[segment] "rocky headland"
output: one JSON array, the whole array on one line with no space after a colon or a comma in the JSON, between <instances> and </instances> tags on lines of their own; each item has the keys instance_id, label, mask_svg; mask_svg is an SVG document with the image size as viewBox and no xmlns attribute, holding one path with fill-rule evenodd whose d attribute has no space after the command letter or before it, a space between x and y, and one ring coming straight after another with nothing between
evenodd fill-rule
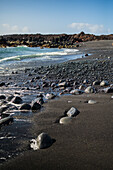
<instances>
[{"instance_id":1,"label":"rocky headland","mask_svg":"<svg viewBox=\"0 0 113 170\"><path fill-rule=\"evenodd\" d=\"M98 36L91 34L85 34L84 32L80 32L82 33L69 35L67 34L50 34L46 35L38 34L22 34L6 35L0 36L0 47L4 47L3 48L8 46L9 47L14 47L18 46L25 45L29 47L39 47L44 48L42 47L53 48L70 48L77 47L79 46L78 42L82 42L98 40L113 40L113 34L109 35L102 35Z\"/></svg>"}]
</instances>

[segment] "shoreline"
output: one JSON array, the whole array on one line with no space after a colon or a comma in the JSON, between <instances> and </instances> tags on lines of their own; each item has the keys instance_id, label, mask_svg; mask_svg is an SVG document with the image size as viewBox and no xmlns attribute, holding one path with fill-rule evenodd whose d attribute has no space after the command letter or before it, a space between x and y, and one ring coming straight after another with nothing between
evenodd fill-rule
<instances>
[{"instance_id":1,"label":"shoreline","mask_svg":"<svg viewBox=\"0 0 113 170\"><path fill-rule=\"evenodd\" d=\"M57 99L49 101L43 105L44 111L42 108L42 111L32 115L33 124L28 130L30 134L29 138L33 137L35 138L40 133L44 131L52 136L56 141L51 147L43 150L31 151L26 148L22 155L13 158L7 162L0 166L1 170L10 168L11 169L44 169L46 166L46 169L76 169L112 169L112 159L113 153L111 149L112 147L112 121L113 99L111 99L112 93L106 94L100 91L98 91L104 87L97 86L93 86L97 89L97 93L86 94L84 93L80 95L66 95L62 96ZM38 89L36 91L36 86L35 82L43 82L49 83L49 82L57 84L64 81L69 84L70 82L70 87L74 89L79 87L86 78L89 82L84 85L88 86L91 85L96 79L100 81L107 80L109 83L108 87L113 84L113 72L112 68L113 64L113 49L111 41L99 41L97 42L91 42L83 43L79 49L87 54L91 53L92 55L85 58L70 61L52 66L43 67L39 69L34 67L32 64L32 69L28 69L24 70L25 72L18 70L18 73L11 74L5 77L1 77L1 81L7 81L8 77L8 84L12 81L17 84L17 88L11 90L14 92L22 91L21 88L27 88L26 84L25 86L21 85L20 82L24 82L28 81L33 80L34 77L39 76L39 81L34 80L34 82L29 82L28 85L30 89L27 92L28 94L31 89L31 93L33 92L32 88L34 88L34 93L38 93ZM80 110L80 114L75 118L71 124L67 125L61 125L55 122L64 112L72 106L76 107ZM66 92L66 86L58 89L50 86L51 84L40 89L39 88L39 92L43 91L45 95L47 93L54 92L64 94L69 94L69 91ZM86 102L90 99L94 99L98 102L94 105L90 105ZM29 139L27 145L25 139L24 147L28 147ZM9 90L12 88L8 85ZM71 83L75 84L72 87L71 84ZM3 91L7 90L7 86Z\"/></svg>"}]
</instances>

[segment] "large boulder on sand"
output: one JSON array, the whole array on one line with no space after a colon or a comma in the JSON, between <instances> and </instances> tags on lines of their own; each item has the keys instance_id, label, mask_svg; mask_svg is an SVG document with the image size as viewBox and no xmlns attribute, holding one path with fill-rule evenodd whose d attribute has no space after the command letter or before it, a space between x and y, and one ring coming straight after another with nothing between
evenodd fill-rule
<instances>
[{"instance_id":1,"label":"large boulder on sand","mask_svg":"<svg viewBox=\"0 0 113 170\"><path fill-rule=\"evenodd\" d=\"M50 147L52 145L53 141L53 139L46 133L41 133L36 139L32 139L30 142L30 147L34 150L40 149L44 149Z\"/></svg>"}]
</instances>

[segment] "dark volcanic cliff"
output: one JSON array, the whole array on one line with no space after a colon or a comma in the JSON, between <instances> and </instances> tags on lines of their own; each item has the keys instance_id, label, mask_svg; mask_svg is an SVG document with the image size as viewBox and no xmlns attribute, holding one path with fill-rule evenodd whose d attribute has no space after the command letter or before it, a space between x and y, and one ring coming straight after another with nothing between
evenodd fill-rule
<instances>
[{"instance_id":1,"label":"dark volcanic cliff","mask_svg":"<svg viewBox=\"0 0 113 170\"><path fill-rule=\"evenodd\" d=\"M98 36L91 34L86 34L83 32L79 33L81 34L66 35L68 34L51 34L47 35L37 34L22 34L6 35L0 36L0 47L8 47L6 46L12 47L20 45L26 45L30 47L46 47L50 48L59 47L59 48L72 47L76 45L79 42L91 41L96 40L113 40L113 34L109 35L104 35Z\"/></svg>"}]
</instances>

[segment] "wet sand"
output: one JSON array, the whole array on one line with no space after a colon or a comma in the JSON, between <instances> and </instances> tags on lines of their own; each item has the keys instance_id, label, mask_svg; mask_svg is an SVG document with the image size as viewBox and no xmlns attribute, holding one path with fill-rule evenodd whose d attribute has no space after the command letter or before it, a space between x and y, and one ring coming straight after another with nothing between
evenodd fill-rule
<instances>
[{"instance_id":1,"label":"wet sand","mask_svg":"<svg viewBox=\"0 0 113 170\"><path fill-rule=\"evenodd\" d=\"M41 132L45 132L49 134L55 141L51 147L44 149L33 151L28 149L28 142L24 144L25 150L20 154L16 157L11 159L0 166L0 170L14 170L12 169L23 170L27 169L30 170L34 169L43 170L53 170L53 169L57 170L80 169L100 169L113 169L112 159L113 157L113 118L113 100L111 97L113 93L105 93L99 92L95 94L86 94L84 93L80 95L65 95L48 101L44 103L42 111L37 114L33 114L32 119L32 125L29 129L30 136L28 137L28 141L30 137L36 138ZM86 64L90 67L95 61L97 65L101 67L100 74L97 78L104 79L108 80L111 85L113 82L113 71L112 67L113 59L113 52L112 41L99 41L97 42L88 42L81 45L80 50L88 53L92 53L92 55L76 61L80 64L83 62L82 65L85 63L90 61L91 62ZM81 113L75 117L70 124L63 125L59 124L57 120L64 114L65 110L68 110L72 107L76 107ZM79 84L83 81L86 76L90 84L98 74L94 69L94 75L91 74L90 68L87 68L87 72L82 75L77 75L80 77L76 80ZM97 101L97 103L91 105L86 102L91 99ZM43 89L45 92L50 90L50 87ZM51 76L50 80L54 80L50 73L46 76ZM61 76L61 80L65 79L65 75ZM106 63L110 63L111 65L107 67ZM71 77L68 72L66 72L67 76ZM97 86L97 91L101 87ZM102 66L105 68L102 71ZM73 61L71 64L73 68ZM17 77L17 83L19 81ZM51 67L51 71L53 71ZM19 75L12 75L15 76Z\"/></svg>"}]
</instances>

